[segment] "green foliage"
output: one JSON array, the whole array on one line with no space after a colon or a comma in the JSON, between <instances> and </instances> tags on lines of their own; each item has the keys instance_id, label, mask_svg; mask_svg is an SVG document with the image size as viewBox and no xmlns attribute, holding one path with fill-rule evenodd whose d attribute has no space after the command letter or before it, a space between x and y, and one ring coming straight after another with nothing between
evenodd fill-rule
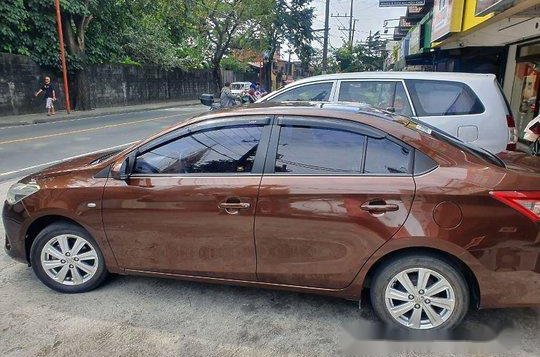
<instances>
[{"instance_id":1,"label":"green foliage","mask_svg":"<svg viewBox=\"0 0 540 357\"><path fill-rule=\"evenodd\" d=\"M369 36L364 43L355 44L352 49L348 46L344 46L335 50L333 54L337 68L333 68L340 72L378 71L383 69L384 58L381 49L384 45L384 42L373 36Z\"/></svg>"},{"instance_id":2,"label":"green foliage","mask_svg":"<svg viewBox=\"0 0 540 357\"><path fill-rule=\"evenodd\" d=\"M239 61L231 57L224 57L221 62L221 67L226 70L230 70L238 72L248 72L250 68L249 64L242 62Z\"/></svg>"},{"instance_id":3,"label":"green foliage","mask_svg":"<svg viewBox=\"0 0 540 357\"><path fill-rule=\"evenodd\" d=\"M197 68L219 67L223 59L225 68L242 70L246 65L227 57L233 48L252 49L258 53L275 50L279 44L289 42L304 63L308 64L313 51L310 45L313 9L309 7L311 0L61 0L64 39L69 68L76 71L91 63L131 63L156 65L166 68L182 68L187 70ZM58 42L54 4L54 0L2 0L0 4L0 51L28 56L44 67L59 69Z\"/></svg>"}]
</instances>

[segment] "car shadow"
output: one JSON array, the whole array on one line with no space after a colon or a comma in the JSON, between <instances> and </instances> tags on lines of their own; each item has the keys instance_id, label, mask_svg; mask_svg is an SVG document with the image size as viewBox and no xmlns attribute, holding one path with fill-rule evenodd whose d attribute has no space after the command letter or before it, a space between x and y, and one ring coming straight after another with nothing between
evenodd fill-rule
<instances>
[{"instance_id":1,"label":"car shadow","mask_svg":"<svg viewBox=\"0 0 540 357\"><path fill-rule=\"evenodd\" d=\"M526 324L537 324L538 318L536 311L528 308L478 310L471 309L461 324L455 330L434 332L422 331L406 331L399 329L389 328L378 319L368 303L359 310L358 302L331 297L312 294L226 285L219 285L204 283L155 278L141 277L112 276L109 280L109 284L101 289L124 289L121 285L134 283L165 287L162 292L168 294L176 291L184 297L188 294L191 306L201 301L200 295L212 295L218 304L219 296L226 305L232 301L239 306L241 311L246 317L260 310L277 313L286 313L291 310L317 315L319 319L332 323L338 323L349 336L356 340L418 341L488 342L498 339L503 331L513 330L517 328L515 320L527 318ZM152 289L155 294L160 290Z\"/></svg>"}]
</instances>

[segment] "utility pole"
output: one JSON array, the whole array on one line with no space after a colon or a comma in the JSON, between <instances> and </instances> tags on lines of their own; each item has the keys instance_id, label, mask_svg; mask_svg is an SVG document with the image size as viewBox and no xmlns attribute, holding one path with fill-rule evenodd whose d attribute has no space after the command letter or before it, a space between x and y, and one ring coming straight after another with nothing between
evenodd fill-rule
<instances>
[{"instance_id":1,"label":"utility pole","mask_svg":"<svg viewBox=\"0 0 540 357\"><path fill-rule=\"evenodd\" d=\"M353 18L353 8L354 0L351 0L350 3L349 23L349 43L350 49L352 52L353 44L354 33Z\"/></svg>"},{"instance_id":2,"label":"utility pole","mask_svg":"<svg viewBox=\"0 0 540 357\"><path fill-rule=\"evenodd\" d=\"M354 19L353 21L353 25L351 35L351 53L352 51L354 41L355 31L357 19Z\"/></svg>"},{"instance_id":3,"label":"utility pole","mask_svg":"<svg viewBox=\"0 0 540 357\"><path fill-rule=\"evenodd\" d=\"M65 95L65 105L67 113L69 114L71 110L70 105L69 90L67 74L67 69L65 56L62 26L60 8L59 0L55 0L56 16L57 28L59 39L60 55L62 71L63 79L63 83Z\"/></svg>"},{"instance_id":4,"label":"utility pole","mask_svg":"<svg viewBox=\"0 0 540 357\"><path fill-rule=\"evenodd\" d=\"M329 29L329 16L330 0L326 0L325 19L324 35L323 42L322 66L322 73L325 74L327 73L328 62L327 58L328 54Z\"/></svg>"}]
</instances>

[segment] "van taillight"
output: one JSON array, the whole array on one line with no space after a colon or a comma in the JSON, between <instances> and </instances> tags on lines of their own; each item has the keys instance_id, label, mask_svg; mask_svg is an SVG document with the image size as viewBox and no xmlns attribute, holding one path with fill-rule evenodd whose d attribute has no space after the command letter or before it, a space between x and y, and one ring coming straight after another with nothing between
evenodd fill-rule
<instances>
[{"instance_id":1,"label":"van taillight","mask_svg":"<svg viewBox=\"0 0 540 357\"><path fill-rule=\"evenodd\" d=\"M496 199L519 212L535 222L540 222L540 191L491 191L490 195Z\"/></svg>"},{"instance_id":2,"label":"van taillight","mask_svg":"<svg viewBox=\"0 0 540 357\"><path fill-rule=\"evenodd\" d=\"M509 114L506 117L509 135L509 137L507 145L506 150L511 151L515 151L518 139L518 134L513 115Z\"/></svg>"}]
</instances>

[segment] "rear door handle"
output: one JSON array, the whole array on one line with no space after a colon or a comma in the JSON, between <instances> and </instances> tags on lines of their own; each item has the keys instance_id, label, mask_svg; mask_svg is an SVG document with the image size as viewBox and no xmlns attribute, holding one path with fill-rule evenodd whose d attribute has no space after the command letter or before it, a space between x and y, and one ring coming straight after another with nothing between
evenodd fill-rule
<instances>
[{"instance_id":1,"label":"rear door handle","mask_svg":"<svg viewBox=\"0 0 540 357\"><path fill-rule=\"evenodd\" d=\"M389 204L383 203L379 204L372 202L368 202L361 205L360 208L365 211L376 214L379 213L391 212L399 210L399 206L396 204Z\"/></svg>"}]
</instances>

